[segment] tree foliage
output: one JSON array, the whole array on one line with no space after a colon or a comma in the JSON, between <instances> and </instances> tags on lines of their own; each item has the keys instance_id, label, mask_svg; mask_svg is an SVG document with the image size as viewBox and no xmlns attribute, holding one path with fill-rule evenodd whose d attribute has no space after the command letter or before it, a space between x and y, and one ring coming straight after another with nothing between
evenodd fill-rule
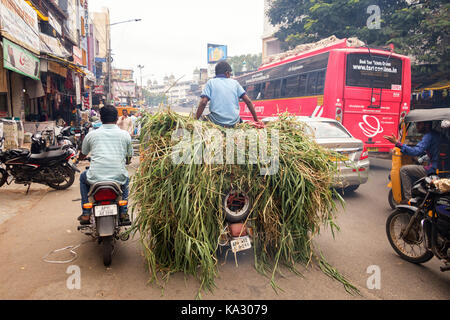
<instances>
[{"instance_id":1,"label":"tree foliage","mask_svg":"<svg viewBox=\"0 0 450 320\"><path fill-rule=\"evenodd\" d=\"M449 52L450 46L449 36L450 32L450 5L448 0L273 0L268 13L271 24L280 26L276 36L281 41L283 49L290 49L299 44L314 42L333 35L342 38L357 37L370 46L383 46L391 43L395 45L396 52L412 56L416 71L426 72L431 70L446 73L450 66ZM370 23L377 13L370 9L375 5L380 9L380 28L374 28ZM429 69L430 65L435 69Z\"/></svg>"},{"instance_id":2,"label":"tree foliage","mask_svg":"<svg viewBox=\"0 0 450 320\"><path fill-rule=\"evenodd\" d=\"M244 71L243 69L244 65L244 61L247 71L254 70L258 69L262 62L262 54L249 54L245 55L242 55L230 57L226 60L231 66L234 72L236 73Z\"/></svg>"}]
</instances>

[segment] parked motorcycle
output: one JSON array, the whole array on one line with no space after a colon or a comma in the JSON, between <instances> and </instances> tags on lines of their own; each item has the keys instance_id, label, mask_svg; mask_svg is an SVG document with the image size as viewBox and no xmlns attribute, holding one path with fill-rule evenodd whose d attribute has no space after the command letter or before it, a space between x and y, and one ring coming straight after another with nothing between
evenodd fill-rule
<instances>
[{"instance_id":1,"label":"parked motorcycle","mask_svg":"<svg viewBox=\"0 0 450 320\"><path fill-rule=\"evenodd\" d=\"M444 193L435 187L434 180L432 180L440 177L426 177L421 179L416 182L412 190L413 199L410 200L410 205L398 205L395 211L387 218L386 227L387 236L392 247L401 258L412 263L420 264L429 261L434 256L441 260L445 264L441 267L441 271L450 271L450 193Z\"/></svg>"},{"instance_id":2,"label":"parked motorcycle","mask_svg":"<svg viewBox=\"0 0 450 320\"><path fill-rule=\"evenodd\" d=\"M71 126L61 129L60 134L58 137L58 141L60 141L67 140L71 142L78 156L81 151L82 145L84 139L91 129L92 125L88 122L84 124L85 125L75 127L71 127Z\"/></svg>"},{"instance_id":3,"label":"parked motorcycle","mask_svg":"<svg viewBox=\"0 0 450 320\"><path fill-rule=\"evenodd\" d=\"M75 151L69 148L64 149L59 146L53 146L47 147L47 141L39 132L32 137L31 151L26 149L16 149L0 152L0 187L4 185L5 183L9 185L13 182L27 186L29 191L31 183L37 183L47 185L52 188L58 190L63 190L68 188L74 183L75 177L75 172L80 172L70 160L75 156ZM1 139L0 145L2 145L4 138Z\"/></svg>"},{"instance_id":4,"label":"parked motorcycle","mask_svg":"<svg viewBox=\"0 0 450 320\"><path fill-rule=\"evenodd\" d=\"M119 218L120 208L127 205L127 201L122 200L122 193L121 186L117 183L109 181L97 183L91 186L88 196L90 202L83 205L84 209L91 210L91 216L90 225L84 225L78 226L78 230L85 234L94 238L98 243L103 245L103 262L105 266L109 266L112 261L112 256L116 240L128 241L130 235L126 233L121 233L121 228L131 225L131 222L125 223L121 223Z\"/></svg>"}]
</instances>

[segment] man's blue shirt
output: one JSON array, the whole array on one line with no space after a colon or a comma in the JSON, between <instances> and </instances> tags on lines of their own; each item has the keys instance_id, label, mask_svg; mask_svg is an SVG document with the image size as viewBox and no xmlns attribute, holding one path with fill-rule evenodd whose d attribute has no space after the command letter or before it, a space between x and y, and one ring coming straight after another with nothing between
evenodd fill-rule
<instances>
[{"instance_id":1,"label":"man's blue shirt","mask_svg":"<svg viewBox=\"0 0 450 320\"><path fill-rule=\"evenodd\" d=\"M432 131L425 134L420 142L415 146L408 146L404 144L401 147L401 153L412 156L420 156L427 153L430 158L430 165L425 167L428 174L433 173L438 169L439 161L440 147L441 141L440 134L434 131Z\"/></svg>"},{"instance_id":2,"label":"man's blue shirt","mask_svg":"<svg viewBox=\"0 0 450 320\"><path fill-rule=\"evenodd\" d=\"M239 111L240 113L239 100L246 92L236 80L228 78L222 75L220 75L215 78L209 80L206 84L201 96L208 98L209 102L210 118L214 123L224 126L233 126L240 121Z\"/></svg>"}]
</instances>

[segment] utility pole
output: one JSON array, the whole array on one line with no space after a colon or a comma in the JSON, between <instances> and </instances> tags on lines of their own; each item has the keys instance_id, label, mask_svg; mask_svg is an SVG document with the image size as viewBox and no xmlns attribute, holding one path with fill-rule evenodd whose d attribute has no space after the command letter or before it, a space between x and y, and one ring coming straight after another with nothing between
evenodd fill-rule
<instances>
[{"instance_id":1,"label":"utility pole","mask_svg":"<svg viewBox=\"0 0 450 320\"><path fill-rule=\"evenodd\" d=\"M112 73L112 66L111 68L112 58L111 39L110 28L113 24L114 25L131 22L137 22L143 20L141 19L131 19L133 20L129 20L120 22L113 23L109 23L109 19L106 24L106 28L108 40L107 64L108 72L108 85L107 100L107 104L111 103L112 97L111 83Z\"/></svg>"},{"instance_id":2,"label":"utility pole","mask_svg":"<svg viewBox=\"0 0 450 320\"><path fill-rule=\"evenodd\" d=\"M144 100L143 99L143 90L142 75L142 69L145 67L142 65L138 65L138 67L140 70L140 86L141 88L140 101Z\"/></svg>"}]
</instances>

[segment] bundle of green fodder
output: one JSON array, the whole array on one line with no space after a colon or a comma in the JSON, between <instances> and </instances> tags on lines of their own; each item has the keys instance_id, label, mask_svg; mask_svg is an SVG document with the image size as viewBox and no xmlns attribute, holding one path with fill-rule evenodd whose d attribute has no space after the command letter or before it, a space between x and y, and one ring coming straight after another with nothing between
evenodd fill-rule
<instances>
[{"instance_id":1,"label":"bundle of green fodder","mask_svg":"<svg viewBox=\"0 0 450 320\"><path fill-rule=\"evenodd\" d=\"M183 272L197 277L201 283L199 293L204 289L212 290L217 272L217 252L220 235L224 224L223 198L230 189L244 191L252 200L252 209L248 218L254 226L253 245L256 269L266 275L271 274L271 282L275 289L274 278L282 265L296 272L295 263L307 264L316 256L320 267L327 274L343 282L347 291L356 289L320 257L316 255L311 240L326 225L337 228L334 222L336 207L331 186L332 180L337 171L335 164L330 160L331 152L317 145L306 133L304 126L285 116L267 125L265 129L256 129L247 124L240 124L234 129L225 129L208 122L203 122L180 116L170 111L144 115L141 124L141 163L132 181L131 196L133 200L133 212L137 212L133 230L139 233L152 282L160 271L167 277L174 272ZM238 143L255 131L258 138L258 148L252 148L249 141L244 151L237 148L231 153L227 141Z\"/></svg>"}]
</instances>

